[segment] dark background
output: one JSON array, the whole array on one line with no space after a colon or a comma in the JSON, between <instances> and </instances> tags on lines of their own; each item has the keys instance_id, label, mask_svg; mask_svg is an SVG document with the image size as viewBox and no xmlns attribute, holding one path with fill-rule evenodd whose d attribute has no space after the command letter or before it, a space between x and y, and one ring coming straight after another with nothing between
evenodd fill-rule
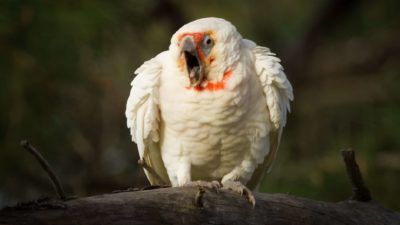
<instances>
[{"instance_id":1,"label":"dark background","mask_svg":"<svg viewBox=\"0 0 400 225\"><path fill-rule=\"evenodd\" d=\"M131 141L124 114L134 70L146 60L167 49L172 34L182 25L197 18L212 16L225 18L235 24L243 37L256 41L259 45L268 46L281 57L288 76L294 87L295 98L284 134L281 148L271 174L265 177L261 191L283 193L330 201L339 201L348 198L351 192L339 150L348 147L355 149L360 167L374 198L385 206L400 210L400 34L400 0L368 1L341 0L267 1L182 1L102 1L0 0L0 206L53 194L48 178L34 159L18 145L20 140L27 138L43 153L59 175L68 194L83 196L148 184L136 163L138 156L135 145Z\"/></svg>"}]
</instances>

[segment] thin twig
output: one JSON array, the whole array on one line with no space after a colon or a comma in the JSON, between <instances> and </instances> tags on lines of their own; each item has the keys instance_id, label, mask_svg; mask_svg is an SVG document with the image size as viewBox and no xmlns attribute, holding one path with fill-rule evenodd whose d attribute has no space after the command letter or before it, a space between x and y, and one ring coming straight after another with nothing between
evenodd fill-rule
<instances>
[{"instance_id":1,"label":"thin twig","mask_svg":"<svg viewBox=\"0 0 400 225\"><path fill-rule=\"evenodd\" d=\"M35 157L42 167L47 173L50 178L51 182L52 180L53 187L60 198L62 200L66 200L65 192L64 191L57 176L47 161L35 147L26 140L22 140L20 143L21 146L27 150Z\"/></svg>"},{"instance_id":2,"label":"thin twig","mask_svg":"<svg viewBox=\"0 0 400 225\"><path fill-rule=\"evenodd\" d=\"M353 150L349 149L345 149L341 151L343 159L345 163L347 171L348 176L352 186L353 195L352 195L351 199L358 201L365 202L371 201L372 199L370 192L363 182L362 174L361 173L358 165L355 159L355 154Z\"/></svg>"}]
</instances>

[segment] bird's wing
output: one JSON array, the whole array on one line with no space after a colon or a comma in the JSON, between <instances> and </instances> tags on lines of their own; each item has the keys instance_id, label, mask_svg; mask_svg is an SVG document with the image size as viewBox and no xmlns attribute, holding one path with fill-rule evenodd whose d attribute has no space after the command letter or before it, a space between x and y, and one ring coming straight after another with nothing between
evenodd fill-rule
<instances>
[{"instance_id":1,"label":"bird's wing","mask_svg":"<svg viewBox=\"0 0 400 225\"><path fill-rule=\"evenodd\" d=\"M126 108L127 125L132 136L132 140L137 143L138 150L140 158L147 164L144 166L145 174L152 185L158 185L169 184L169 180L161 156L159 144L160 137L159 133L160 119L160 115L158 102L159 98L158 91L161 73L162 73L162 57L160 55L146 62L135 71L136 76L131 83L132 88L131 89Z\"/></svg>"},{"instance_id":2,"label":"bird's wing","mask_svg":"<svg viewBox=\"0 0 400 225\"><path fill-rule=\"evenodd\" d=\"M271 125L271 129L269 136L270 147L269 152L264 159L263 163L259 165L256 169L247 185L250 187L255 188L259 183L265 172L269 172L276 155L278 149L283 128L286 123L286 117L288 110L290 113L290 101L293 100L293 90L291 85L286 76L280 63L280 59L275 56L269 49L265 47L257 46L249 41L246 40L248 46L252 46L252 52L254 57L256 74L259 78L261 84L266 98L266 103L269 113Z\"/></svg>"}]
</instances>

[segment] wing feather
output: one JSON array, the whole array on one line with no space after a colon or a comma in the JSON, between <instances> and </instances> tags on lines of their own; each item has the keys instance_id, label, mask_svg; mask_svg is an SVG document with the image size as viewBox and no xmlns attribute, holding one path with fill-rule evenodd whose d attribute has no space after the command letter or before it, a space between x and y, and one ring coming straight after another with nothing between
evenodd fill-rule
<instances>
[{"instance_id":1,"label":"wing feather","mask_svg":"<svg viewBox=\"0 0 400 225\"><path fill-rule=\"evenodd\" d=\"M161 158L161 154L159 146L159 133L160 115L158 102L159 96L158 91L162 67L161 57L156 57L146 62L135 71L136 76L131 83L132 88L131 89L126 108L127 125L130 130L133 141L137 143L139 155L145 162L147 166L151 167L153 171L149 171L145 170L146 175L152 185L156 185L169 184L169 180L163 163Z\"/></svg>"},{"instance_id":2,"label":"wing feather","mask_svg":"<svg viewBox=\"0 0 400 225\"><path fill-rule=\"evenodd\" d=\"M259 46L250 41L246 40L244 44L250 48L254 57L254 63L257 76L258 76L264 92L266 100L266 104L269 112L270 119L272 126L269 135L269 152L264 159L263 163L258 166L247 184L251 188L255 188L257 187L265 172L269 172L276 155L278 149L283 128L286 124L286 120L287 112L290 112L290 103L293 99L293 89L283 70L283 68L280 63L280 59L275 56L268 48Z\"/></svg>"},{"instance_id":3,"label":"wing feather","mask_svg":"<svg viewBox=\"0 0 400 225\"><path fill-rule=\"evenodd\" d=\"M256 72L260 79L261 85L263 86L264 92L266 96L267 105L270 112L270 119L274 126L275 130L278 130L286 125L286 116L287 112L290 112L290 103L293 99L293 91L292 87L283 70L283 68L280 63L280 59L276 57L274 53L273 53L267 48L259 46L252 49L255 57L255 62Z\"/></svg>"}]
</instances>

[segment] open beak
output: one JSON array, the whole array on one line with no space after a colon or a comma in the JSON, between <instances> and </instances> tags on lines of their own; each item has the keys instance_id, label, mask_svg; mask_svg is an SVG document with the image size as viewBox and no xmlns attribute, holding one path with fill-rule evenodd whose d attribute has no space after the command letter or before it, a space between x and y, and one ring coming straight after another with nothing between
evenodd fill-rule
<instances>
[{"instance_id":1,"label":"open beak","mask_svg":"<svg viewBox=\"0 0 400 225\"><path fill-rule=\"evenodd\" d=\"M204 66L203 66L198 54L195 43L194 44L193 38L188 36L183 41L182 45L181 50L184 55L189 78L190 82L190 85L193 87L198 86L203 80L205 78L204 73Z\"/></svg>"}]
</instances>

